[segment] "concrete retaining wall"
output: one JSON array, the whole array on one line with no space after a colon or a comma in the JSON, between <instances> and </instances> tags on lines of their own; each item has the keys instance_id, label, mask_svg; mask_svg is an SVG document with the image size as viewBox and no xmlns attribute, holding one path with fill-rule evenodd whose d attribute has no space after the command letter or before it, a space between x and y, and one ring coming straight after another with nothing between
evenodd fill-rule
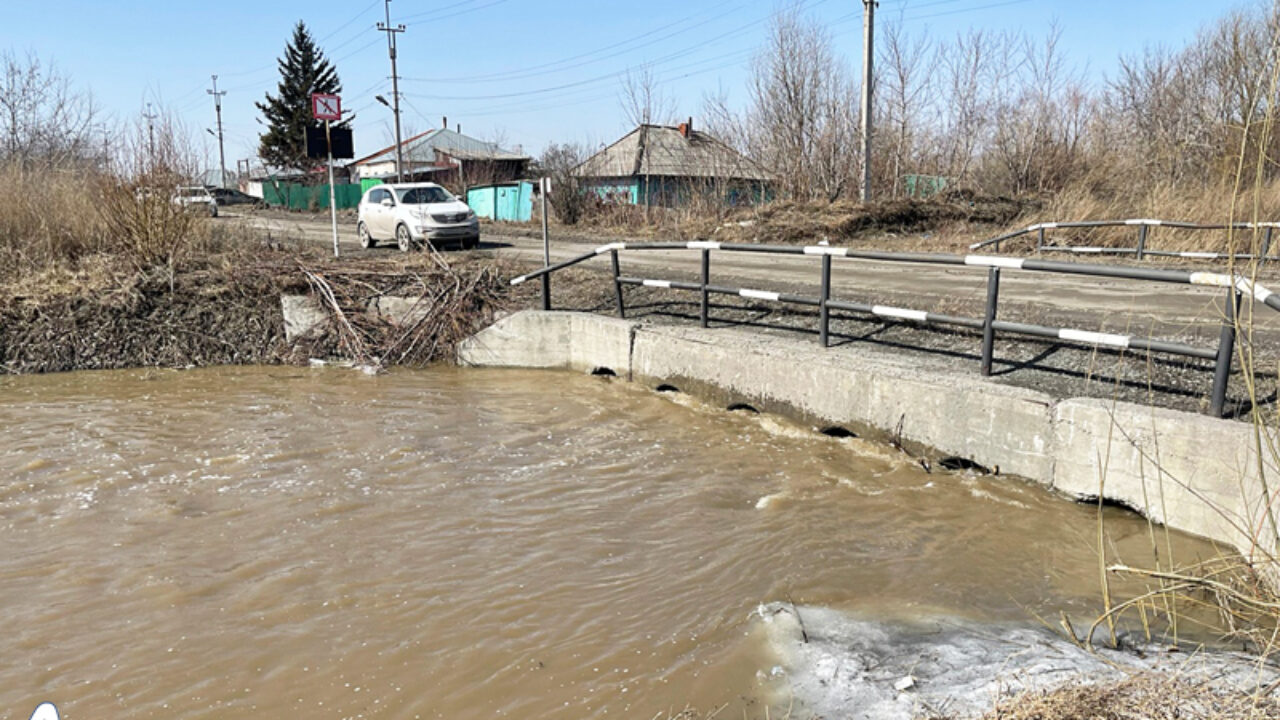
<instances>
[{"instance_id":1,"label":"concrete retaining wall","mask_svg":"<svg viewBox=\"0 0 1280 720\"><path fill-rule=\"evenodd\" d=\"M606 366L622 377L652 385L664 383L726 405L739 402L816 423L842 426L873 437L892 438L936 455L959 456L1005 473L1024 477L1077 497L1105 497L1125 504L1168 526L1233 545L1249 558L1259 558L1253 538L1271 538L1270 555L1276 552L1265 483L1280 478L1274 453L1264 452L1260 463L1253 425L1183 412L1095 399L1058 400L1040 392L999 384L939 362L858 346L824 349L791 336L775 337L745 330L647 326L623 320L579 313L526 311L506 317L461 345L458 360L465 365L572 369L587 372ZM1261 429L1264 446L1275 447L1274 432Z\"/></svg>"}]
</instances>

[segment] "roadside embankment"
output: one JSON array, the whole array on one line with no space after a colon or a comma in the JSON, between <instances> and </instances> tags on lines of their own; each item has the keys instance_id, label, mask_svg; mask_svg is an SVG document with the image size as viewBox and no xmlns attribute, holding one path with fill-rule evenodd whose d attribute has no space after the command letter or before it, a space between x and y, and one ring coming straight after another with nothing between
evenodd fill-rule
<instances>
[{"instance_id":1,"label":"roadside embankment","mask_svg":"<svg viewBox=\"0 0 1280 720\"><path fill-rule=\"evenodd\" d=\"M652 386L667 385L728 407L736 404L792 416L821 429L839 428L892 443L919 456L923 464L973 466L1033 480L1077 498L1101 498L1130 507L1161 524L1232 545L1247 559L1260 559L1258 539L1275 538L1267 479L1277 472L1275 458L1260 456L1255 432L1270 433L1269 428L1190 413L1093 398L1061 399L1034 390L996 383L917 356L907 360L888 352L860 346L826 349L741 330L656 326L586 314L526 311L507 317L460 345L459 361L465 365L558 368L589 372L609 370L624 378Z\"/></svg>"},{"instance_id":2,"label":"roadside embankment","mask_svg":"<svg viewBox=\"0 0 1280 720\"><path fill-rule=\"evenodd\" d=\"M337 261L308 253L260 250L229 255L197 255L171 272L142 272L106 259L92 271L60 272L0 285L0 371L14 374L156 366L169 367L304 362L313 357L339 356L367 365L421 365L452 356L454 344L486 325L506 301L500 270L490 261L465 257L449 264L424 253L390 258ZM304 293L322 321L310 333L294 334L286 327L281 297Z\"/></svg>"}]
</instances>

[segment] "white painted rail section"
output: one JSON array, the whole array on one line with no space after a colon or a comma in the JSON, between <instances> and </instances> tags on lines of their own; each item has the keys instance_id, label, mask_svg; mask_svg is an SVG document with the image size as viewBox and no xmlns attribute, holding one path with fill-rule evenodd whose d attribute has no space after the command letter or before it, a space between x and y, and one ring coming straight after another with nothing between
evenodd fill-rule
<instances>
[{"instance_id":1,"label":"white painted rail section","mask_svg":"<svg viewBox=\"0 0 1280 720\"><path fill-rule=\"evenodd\" d=\"M927 325L952 325L983 331L982 374L991 373L995 333L1023 335L1114 349L1166 353L1216 362L1209 412L1223 414L1235 339L1234 316L1239 292L1280 312L1280 296L1246 276L1110 264L1067 263L1042 259L978 254L962 255L888 252L822 245L799 246L692 241L679 243L663 242L611 243L599 246L591 252L514 278L512 285L543 276L544 307L549 307L549 276L556 271L605 254L611 254L618 316L625 317L624 285L699 292L701 296L701 325L708 328L711 294L727 294L755 300L819 307L819 340L825 347L828 343L831 309ZM1228 290L1229 317L1224 321L1217 349L1194 347L1181 342L1000 320L996 317L1000 271L1038 272L1220 287ZM847 260L987 268L988 277L987 307L983 318L963 317L879 304L832 299L830 294L833 257ZM742 253L799 255L821 258L821 291L817 297L761 289L715 286L710 283L711 251ZM701 252L701 280L696 282L622 276L619 267L619 252L690 250ZM1136 219L1119 223L1138 226L1144 232L1154 225L1180 226L1186 225L1151 219ZM1082 252L1103 252L1104 248L1073 248ZM1100 223L1078 223L1074 226L1095 226ZM1039 225L1070 226L1069 222Z\"/></svg>"}]
</instances>

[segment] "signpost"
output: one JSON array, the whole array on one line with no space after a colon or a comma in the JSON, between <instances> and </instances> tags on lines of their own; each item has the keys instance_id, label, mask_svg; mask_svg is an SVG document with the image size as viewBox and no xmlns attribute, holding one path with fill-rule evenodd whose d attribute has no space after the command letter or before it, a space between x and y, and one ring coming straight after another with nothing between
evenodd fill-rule
<instances>
[{"instance_id":1,"label":"signpost","mask_svg":"<svg viewBox=\"0 0 1280 720\"><path fill-rule=\"evenodd\" d=\"M544 261L544 267L550 267L550 262L547 206L547 197L550 191L551 181L549 177L542 177L540 181L541 220ZM550 273L545 273L543 277L543 310L551 310L550 289Z\"/></svg>"},{"instance_id":2,"label":"signpost","mask_svg":"<svg viewBox=\"0 0 1280 720\"><path fill-rule=\"evenodd\" d=\"M341 101L339 96L330 94L314 93L311 95L313 115L317 120L324 120L325 124L329 193L332 229L333 247L335 258L340 257L338 239L336 208L336 198L334 185L332 143L330 132L330 122L341 120Z\"/></svg>"}]
</instances>

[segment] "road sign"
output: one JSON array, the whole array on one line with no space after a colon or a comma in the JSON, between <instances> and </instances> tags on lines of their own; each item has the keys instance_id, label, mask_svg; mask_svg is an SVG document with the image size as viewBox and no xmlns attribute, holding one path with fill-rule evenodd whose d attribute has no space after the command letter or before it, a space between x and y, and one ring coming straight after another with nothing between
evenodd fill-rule
<instances>
[{"instance_id":1,"label":"road sign","mask_svg":"<svg viewBox=\"0 0 1280 720\"><path fill-rule=\"evenodd\" d=\"M341 120L341 101L339 96L330 94L314 93L311 95L313 114L314 118L318 120L335 121Z\"/></svg>"}]
</instances>

